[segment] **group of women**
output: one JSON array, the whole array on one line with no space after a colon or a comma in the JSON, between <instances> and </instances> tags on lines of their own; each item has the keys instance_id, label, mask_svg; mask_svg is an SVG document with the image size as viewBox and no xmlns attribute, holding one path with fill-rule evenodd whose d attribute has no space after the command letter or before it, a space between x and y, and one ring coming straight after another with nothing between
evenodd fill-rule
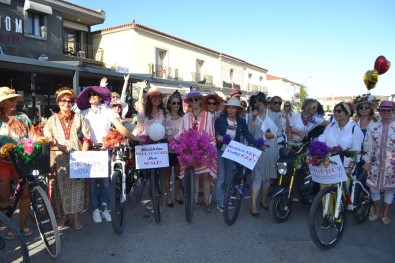
<instances>
[{"instance_id":1,"label":"group of women","mask_svg":"<svg viewBox=\"0 0 395 263\"><path fill-rule=\"evenodd\" d=\"M195 207L202 207L207 214L212 212L210 202L214 199L218 210L222 211L224 203L224 192L234 169L234 163L222 156L228 142L225 138L254 146L259 138L265 138L265 145L260 157L251 173L251 200L250 214L256 218L260 215L257 204L260 195L259 207L268 210L267 198L271 181L277 177L276 164L279 150L286 140L300 140L314 128L320 125L326 126L325 132L318 138L330 147L340 145L344 150L365 151L358 164L345 157L344 165L348 175L356 168L358 173L364 170L368 173L367 184L371 190L375 210L369 217L370 221L381 220L385 225L390 223L390 205L393 200L395 185L395 135L394 104L389 101L382 101L378 109L380 118L375 117L377 103L373 96L365 96L352 106L344 102L339 103L333 108L334 120L325 121L321 104L316 99L305 99L300 112L294 112L292 103L274 95L269 101L264 93L259 92L251 96L247 109L240 101L241 92L234 92L233 97L226 102L216 94L204 95L197 91L191 91L184 97L177 91L170 95L164 104L165 95L156 87L150 87L139 108L137 124L132 131L123 125L122 102L117 94L113 94L103 85L87 87L78 96L69 88L60 88L55 95L60 111L49 118L44 128L44 135L52 142L51 161L52 172L50 176L51 194L51 202L55 212L59 219L59 228L69 224L68 215L73 215L73 224L76 231L83 228L79 214L90 207L93 213L93 221L98 224L104 219L110 223L111 216L108 210L109 200L109 182L108 178L82 179L69 179L69 164L70 151L77 150L86 151L93 147L101 146L103 138L112 127L131 140L142 141L142 135L148 135L149 127L154 123L161 123L165 128L165 133L160 140L169 142L188 129L194 129L201 133L206 132L211 138L213 146L217 148L218 158L209 168L206 164L195 167L196 179L196 189L203 188L203 200L199 201L199 190L195 196ZM23 98L9 87L0 87L0 142L11 139L15 144L22 138L35 137L34 128L27 117L16 113L16 102ZM160 169L165 202L168 207L174 207L174 203L183 204L180 179L186 170L178 161L176 154L170 150L169 157L170 167ZM0 160L0 209L8 205L10 178L18 179L16 172L9 160ZM29 206L29 197L26 188L21 200L20 213L20 225L23 234L30 235L32 231L26 224ZM173 171L175 184L174 199L171 194L170 180ZM384 190L384 205L382 209L380 192ZM78 106L80 113L73 111L74 102ZM14 234L10 232L6 236L11 240ZM356 110L355 118L351 118Z\"/></svg>"}]
</instances>

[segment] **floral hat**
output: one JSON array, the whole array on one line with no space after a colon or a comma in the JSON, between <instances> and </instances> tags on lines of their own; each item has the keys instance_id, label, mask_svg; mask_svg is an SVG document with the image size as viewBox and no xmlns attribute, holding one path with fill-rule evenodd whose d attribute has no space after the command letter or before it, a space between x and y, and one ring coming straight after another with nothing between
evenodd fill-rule
<instances>
[{"instance_id":1,"label":"floral hat","mask_svg":"<svg viewBox=\"0 0 395 263\"><path fill-rule=\"evenodd\" d=\"M189 101L187 101L191 98L196 97L202 98L203 96L201 92L193 91L191 92L190 92L185 96L184 101L185 103L189 103Z\"/></svg>"},{"instance_id":2,"label":"floral hat","mask_svg":"<svg viewBox=\"0 0 395 263\"><path fill-rule=\"evenodd\" d=\"M126 113L127 115L128 109L128 104L120 101L121 100L117 100L117 101L112 102L109 104L109 108L110 106L111 108L116 105L120 105L122 108L122 117L125 117Z\"/></svg>"},{"instance_id":3,"label":"floral hat","mask_svg":"<svg viewBox=\"0 0 395 263\"><path fill-rule=\"evenodd\" d=\"M148 91L147 93L149 97L153 96L157 96L158 95L162 97L162 98L166 97L166 94L164 94L160 91L158 87L151 87Z\"/></svg>"},{"instance_id":4,"label":"floral hat","mask_svg":"<svg viewBox=\"0 0 395 263\"><path fill-rule=\"evenodd\" d=\"M379 102L379 100L374 97L374 96L369 93L361 95L360 95L356 97L353 101L354 106L354 110L357 110L359 106L359 105L367 103L368 104L374 109L376 109Z\"/></svg>"},{"instance_id":5,"label":"floral hat","mask_svg":"<svg viewBox=\"0 0 395 263\"><path fill-rule=\"evenodd\" d=\"M22 98L22 96L21 95L16 93L14 89L10 89L9 87L0 87L0 102L1 102L7 99L13 98L17 98L17 100L21 100Z\"/></svg>"},{"instance_id":6,"label":"floral hat","mask_svg":"<svg viewBox=\"0 0 395 263\"><path fill-rule=\"evenodd\" d=\"M85 88L79 95L77 99L77 105L80 110L84 110L89 108L91 107L89 101L89 94L90 92L94 92L100 95L102 102L103 103L107 105L111 102L111 92L107 87L95 86L90 86L86 88Z\"/></svg>"}]
</instances>

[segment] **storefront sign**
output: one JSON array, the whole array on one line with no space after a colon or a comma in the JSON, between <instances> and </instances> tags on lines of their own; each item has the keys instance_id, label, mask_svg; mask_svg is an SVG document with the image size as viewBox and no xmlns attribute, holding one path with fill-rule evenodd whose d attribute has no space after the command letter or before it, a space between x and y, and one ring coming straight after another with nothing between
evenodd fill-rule
<instances>
[{"instance_id":1,"label":"storefront sign","mask_svg":"<svg viewBox=\"0 0 395 263\"><path fill-rule=\"evenodd\" d=\"M335 155L330 157L330 163L326 168L322 165L318 166L314 166L311 164L309 164L309 169L312 176L313 181L314 181L321 184L333 184L341 182L347 181L347 178L344 167L339 155Z\"/></svg>"},{"instance_id":2,"label":"storefront sign","mask_svg":"<svg viewBox=\"0 0 395 263\"><path fill-rule=\"evenodd\" d=\"M153 144L137 146L136 145L135 149L136 169L149 169L154 168L169 167L168 148L168 143L162 143L160 144Z\"/></svg>"},{"instance_id":3,"label":"storefront sign","mask_svg":"<svg viewBox=\"0 0 395 263\"><path fill-rule=\"evenodd\" d=\"M259 150L255 148L247 146L236 141L232 140L228 145L223 154L222 157L232 160L246 167L251 170L254 168L262 152L262 151Z\"/></svg>"},{"instance_id":4,"label":"storefront sign","mask_svg":"<svg viewBox=\"0 0 395 263\"><path fill-rule=\"evenodd\" d=\"M70 168L70 178L105 178L109 176L109 169L108 165L109 163L109 158L108 151L72 151L70 154L69 166Z\"/></svg>"}]
</instances>

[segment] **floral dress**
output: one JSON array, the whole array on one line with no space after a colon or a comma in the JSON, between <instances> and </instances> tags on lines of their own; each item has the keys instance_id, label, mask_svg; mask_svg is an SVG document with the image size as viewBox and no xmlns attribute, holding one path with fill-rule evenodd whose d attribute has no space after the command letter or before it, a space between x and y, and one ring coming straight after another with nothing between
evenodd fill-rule
<instances>
[{"instance_id":1,"label":"floral dress","mask_svg":"<svg viewBox=\"0 0 395 263\"><path fill-rule=\"evenodd\" d=\"M367 184L370 188L377 190L385 190L390 191L395 190L395 120L388 124L379 121L369 125L367 129L366 136L364 142L363 149L367 152L363 156L363 160L368 163L370 163L371 168L368 173Z\"/></svg>"},{"instance_id":2,"label":"floral dress","mask_svg":"<svg viewBox=\"0 0 395 263\"><path fill-rule=\"evenodd\" d=\"M195 117L192 112L189 112L184 115L180 123L179 129L179 133L182 133L186 131L191 128L195 128L201 135L204 131L209 135L212 140L213 146L215 146L215 140L214 123L212 114L206 111L202 111L198 119L195 122ZM195 173L198 174L209 173L214 180L217 176L217 162L213 161L211 168L205 166L195 167ZM181 166L181 170L180 175L181 179L184 175L186 166Z\"/></svg>"},{"instance_id":3,"label":"floral dress","mask_svg":"<svg viewBox=\"0 0 395 263\"><path fill-rule=\"evenodd\" d=\"M78 213L89 208L88 204L89 196L89 185L86 179L70 179L69 166L69 160L70 154L62 151L56 150L58 151L52 151L51 158L51 169L53 172L55 180L52 191L51 199L55 214L59 217L64 215ZM82 150L82 143L79 139L78 134L81 133L85 138L90 138L89 126L82 115L78 113L72 114L68 123L64 119L61 114L54 115L49 118L44 128L44 136L51 138L56 139L58 145L71 147L74 150Z\"/></svg>"}]
</instances>

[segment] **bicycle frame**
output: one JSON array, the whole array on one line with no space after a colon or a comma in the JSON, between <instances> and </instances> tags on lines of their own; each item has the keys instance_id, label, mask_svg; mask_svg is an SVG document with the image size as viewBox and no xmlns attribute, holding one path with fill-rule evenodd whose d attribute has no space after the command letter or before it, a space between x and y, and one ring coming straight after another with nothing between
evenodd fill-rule
<instances>
[{"instance_id":1,"label":"bicycle frame","mask_svg":"<svg viewBox=\"0 0 395 263\"><path fill-rule=\"evenodd\" d=\"M123 156L124 150L121 148L120 148L116 150L115 159L114 161L112 158L113 158L111 155L111 168L110 174L111 176L114 172L115 171L120 171L122 175L122 196L121 200L122 202L126 202L126 179L125 166L126 162L124 161L123 160Z\"/></svg>"},{"instance_id":2,"label":"bicycle frame","mask_svg":"<svg viewBox=\"0 0 395 263\"><path fill-rule=\"evenodd\" d=\"M349 210L353 210L358 206L355 206L355 189L357 184L359 185L364 192L370 196L370 194L369 192L364 186L357 178L355 175L351 175L350 177L352 181L351 197L352 205L351 203L348 207ZM370 201L365 201L360 205L362 205Z\"/></svg>"},{"instance_id":3,"label":"bicycle frame","mask_svg":"<svg viewBox=\"0 0 395 263\"><path fill-rule=\"evenodd\" d=\"M8 207L6 213L7 217L11 217L14 213L17 208L18 203L25 187L28 181L30 182L29 187L29 192L31 192L34 186L39 184L38 177L33 175L34 176L29 176L24 178L20 178L18 182L15 190L13 196L11 203Z\"/></svg>"},{"instance_id":4,"label":"bicycle frame","mask_svg":"<svg viewBox=\"0 0 395 263\"><path fill-rule=\"evenodd\" d=\"M341 211L340 205L343 192L343 183L345 182L341 182L336 184L336 200L333 218L335 220L339 218L339 215ZM330 196L328 195L326 195L324 201L324 203L323 216L328 215L329 211ZM329 186L331 186L330 184Z\"/></svg>"}]
</instances>

